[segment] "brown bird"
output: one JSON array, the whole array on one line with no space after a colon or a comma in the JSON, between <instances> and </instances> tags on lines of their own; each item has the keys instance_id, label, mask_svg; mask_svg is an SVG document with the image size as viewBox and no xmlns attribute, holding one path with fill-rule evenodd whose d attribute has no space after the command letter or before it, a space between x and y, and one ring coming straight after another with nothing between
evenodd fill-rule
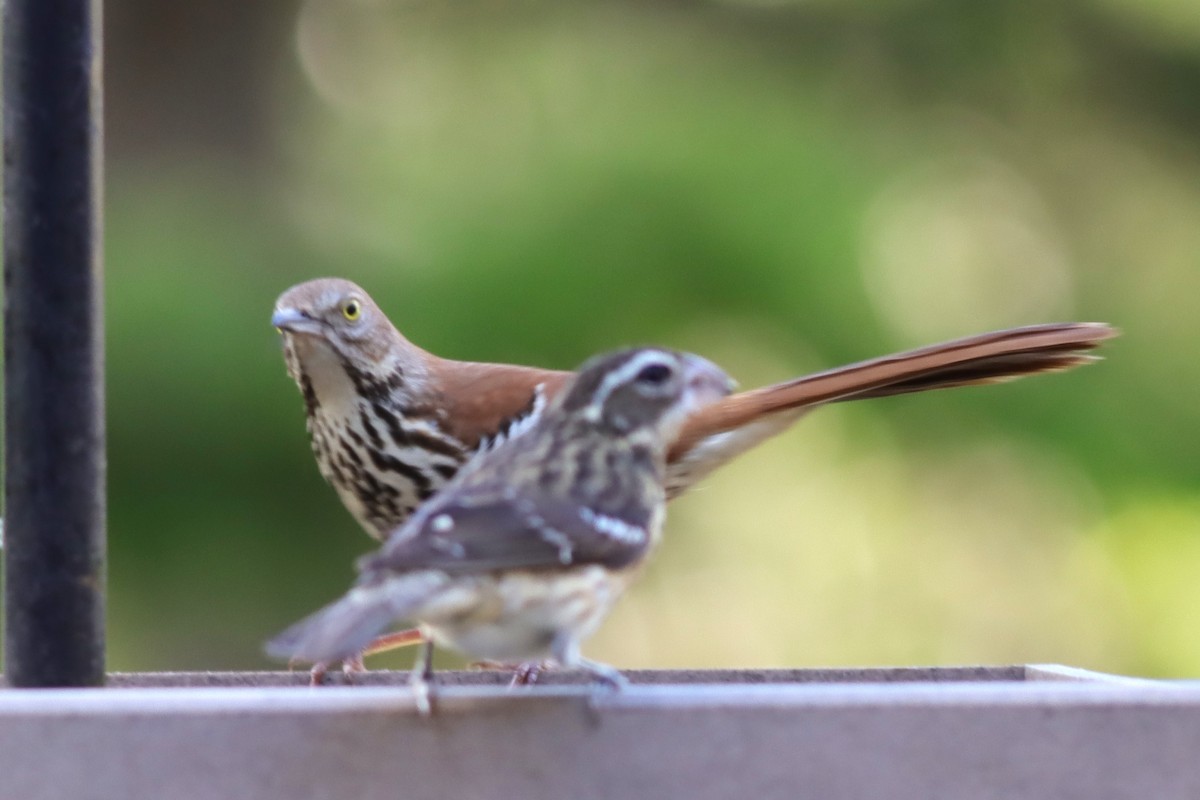
<instances>
[{"instance_id":1,"label":"brown bird","mask_svg":"<svg viewBox=\"0 0 1200 800\"><path fill-rule=\"evenodd\" d=\"M729 377L705 359L658 348L637 348L592 358L520 435L511 434L471 461L387 540L381 551L360 561L361 579L345 597L292 627L267 644L269 654L322 662L357 654L395 618L420 622L431 640L477 659L529 661L551 657L563 666L588 668L596 679L615 687L624 682L616 669L582 658L580 642L594 631L659 539L664 513L667 451L690 415L733 390ZM420 709L428 711L428 660L421 660L412 675Z\"/></svg>"},{"instance_id":2,"label":"brown bird","mask_svg":"<svg viewBox=\"0 0 1200 800\"><path fill-rule=\"evenodd\" d=\"M318 279L292 287L279 297L271 322L282 332L287 369L303 395L312 447L321 472L359 523L375 538L384 539L453 476L465 460L526 428L563 389L572 373L521 366L457 361L437 357L407 340L360 286L341 279ZM1061 323L991 332L862 362L728 396L691 414L673 440L667 454L666 490L669 499L677 496L716 468L791 425L808 410L827 403L952 387L1002 382L1027 375L1067 369L1096 360L1089 352L1117 332L1102 323ZM390 641L404 644L418 638L410 631Z\"/></svg>"}]
</instances>

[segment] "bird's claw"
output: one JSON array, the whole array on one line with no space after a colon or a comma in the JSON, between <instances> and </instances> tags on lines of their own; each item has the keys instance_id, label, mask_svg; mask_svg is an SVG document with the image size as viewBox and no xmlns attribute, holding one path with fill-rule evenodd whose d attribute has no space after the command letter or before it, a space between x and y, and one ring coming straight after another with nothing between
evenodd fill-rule
<instances>
[{"instance_id":1,"label":"bird's claw","mask_svg":"<svg viewBox=\"0 0 1200 800\"><path fill-rule=\"evenodd\" d=\"M361 674L367 672L363 659L363 654L359 653L342 661L342 670L348 681L350 675ZM321 686L329 672L330 662L322 661L313 664L309 670L309 686ZM288 671L294 671L297 667L297 659L293 658L288 663Z\"/></svg>"},{"instance_id":2,"label":"bird's claw","mask_svg":"<svg viewBox=\"0 0 1200 800\"><path fill-rule=\"evenodd\" d=\"M486 660L471 663L470 668L480 670L508 671L513 673L509 688L514 688L520 686L529 686L536 683L542 671L550 666L552 662L525 662L517 664Z\"/></svg>"},{"instance_id":3,"label":"bird's claw","mask_svg":"<svg viewBox=\"0 0 1200 800\"><path fill-rule=\"evenodd\" d=\"M527 662L518 665L515 669L512 679L510 683L510 688L514 688L520 686L530 686L536 683L542 671L548 665L544 662Z\"/></svg>"},{"instance_id":4,"label":"bird's claw","mask_svg":"<svg viewBox=\"0 0 1200 800\"><path fill-rule=\"evenodd\" d=\"M424 679L414 676L410 683L413 694L414 703L417 713L424 718L432 718L434 711L434 692L431 683Z\"/></svg>"},{"instance_id":5,"label":"bird's claw","mask_svg":"<svg viewBox=\"0 0 1200 800\"><path fill-rule=\"evenodd\" d=\"M619 670L606 664L587 660L583 660L579 665L589 672L593 679L593 685L601 685L611 691L621 691L629 686L629 681Z\"/></svg>"}]
</instances>

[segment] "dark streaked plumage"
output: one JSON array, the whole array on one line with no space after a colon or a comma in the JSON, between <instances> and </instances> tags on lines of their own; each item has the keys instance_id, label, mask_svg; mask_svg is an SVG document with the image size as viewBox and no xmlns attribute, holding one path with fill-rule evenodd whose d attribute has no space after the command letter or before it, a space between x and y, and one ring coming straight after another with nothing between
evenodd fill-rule
<instances>
[{"instance_id":1,"label":"dark streaked plumage","mask_svg":"<svg viewBox=\"0 0 1200 800\"><path fill-rule=\"evenodd\" d=\"M361 579L345 597L281 634L267 646L272 655L320 662L353 656L396 618L419 622L434 641L481 660L527 662L551 657L565 666L585 666L604 681L618 680L612 669L582 659L579 643L595 629L659 537L664 511L667 450L690 414L728 394L732 385L725 373L701 358L652 347L619 352L590 360L537 419L473 459L374 554L360 561Z\"/></svg>"}]
</instances>

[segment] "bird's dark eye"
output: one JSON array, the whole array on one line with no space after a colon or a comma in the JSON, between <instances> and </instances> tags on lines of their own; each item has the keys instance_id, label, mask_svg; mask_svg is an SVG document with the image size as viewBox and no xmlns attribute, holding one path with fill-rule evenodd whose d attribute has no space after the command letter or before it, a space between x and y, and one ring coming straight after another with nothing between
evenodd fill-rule
<instances>
[{"instance_id":1,"label":"bird's dark eye","mask_svg":"<svg viewBox=\"0 0 1200 800\"><path fill-rule=\"evenodd\" d=\"M657 385L661 384L669 378L671 374L670 366L660 363L645 366L636 376L636 381L640 383L652 385Z\"/></svg>"},{"instance_id":2,"label":"bird's dark eye","mask_svg":"<svg viewBox=\"0 0 1200 800\"><path fill-rule=\"evenodd\" d=\"M353 322L356 321L361 317L362 311L362 305L360 301L356 299L350 299L343 304L342 309L342 313L346 320Z\"/></svg>"}]
</instances>

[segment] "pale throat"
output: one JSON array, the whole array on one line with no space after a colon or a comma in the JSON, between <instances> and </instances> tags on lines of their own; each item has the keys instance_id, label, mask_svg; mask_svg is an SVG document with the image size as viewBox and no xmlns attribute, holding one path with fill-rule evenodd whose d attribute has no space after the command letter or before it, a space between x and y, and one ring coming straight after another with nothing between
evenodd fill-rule
<instances>
[{"instance_id":1,"label":"pale throat","mask_svg":"<svg viewBox=\"0 0 1200 800\"><path fill-rule=\"evenodd\" d=\"M300 335L295 337L293 344L298 359L311 384L320 406L325 413L335 416L344 416L357 413L357 390L344 369L340 358L324 340L313 336Z\"/></svg>"}]
</instances>

